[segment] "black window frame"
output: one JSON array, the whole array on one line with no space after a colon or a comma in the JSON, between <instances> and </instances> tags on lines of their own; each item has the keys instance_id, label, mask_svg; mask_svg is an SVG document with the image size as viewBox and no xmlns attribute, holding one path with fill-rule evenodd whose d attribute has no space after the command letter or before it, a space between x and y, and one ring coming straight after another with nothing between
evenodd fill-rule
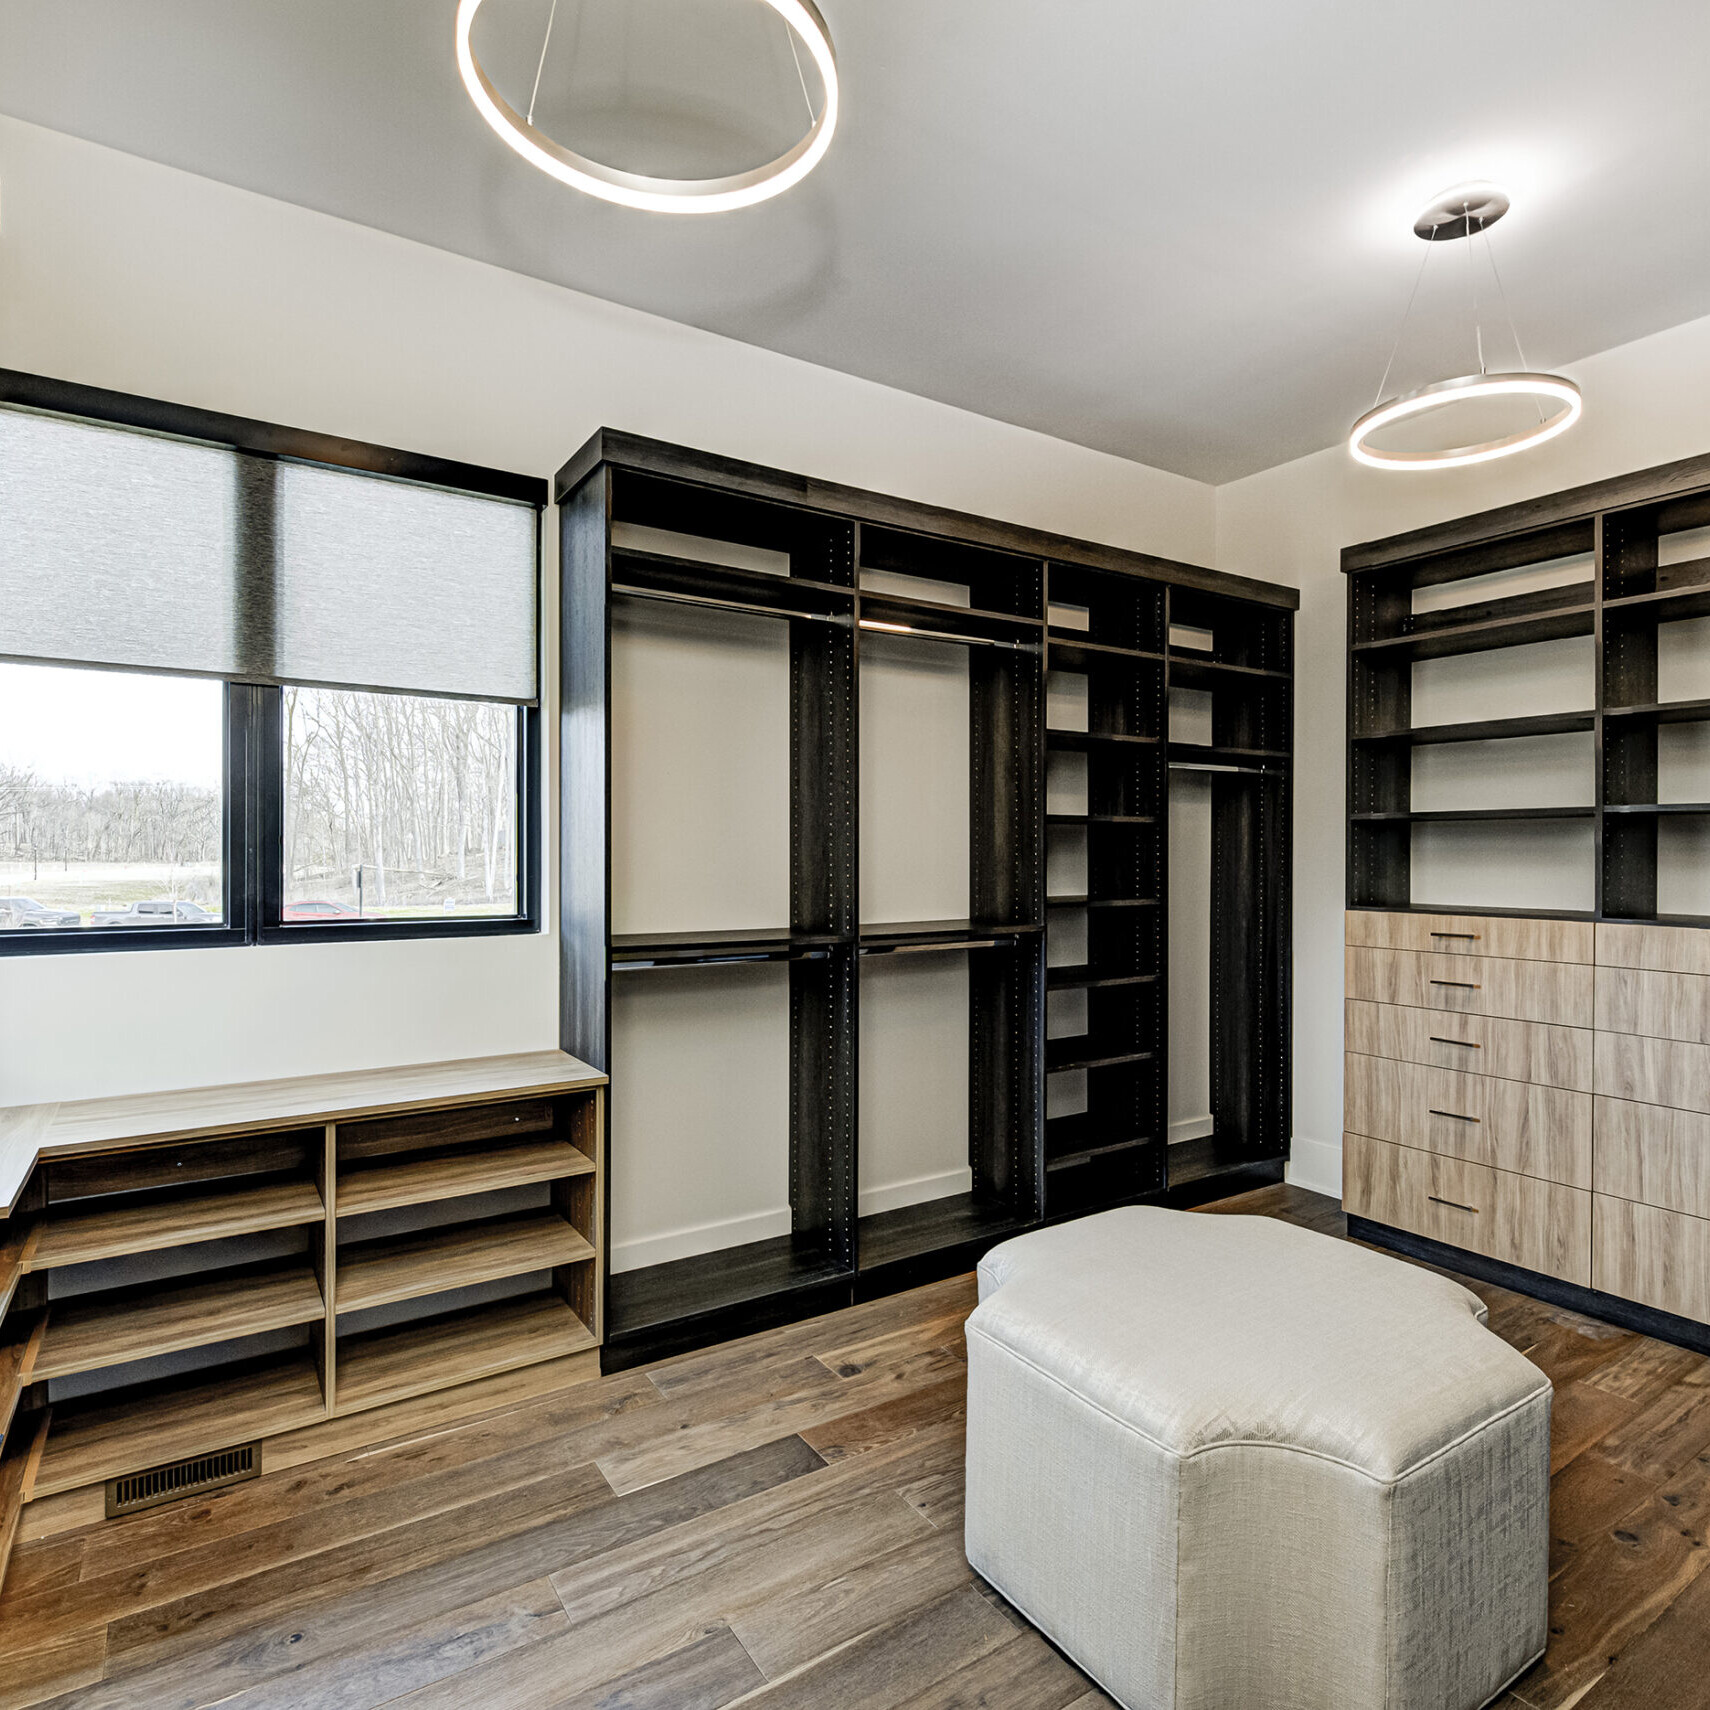
<instances>
[{"instance_id":1,"label":"black window frame","mask_svg":"<svg viewBox=\"0 0 1710 1710\"><path fill-rule=\"evenodd\" d=\"M315 922L283 919L283 857L284 775L282 691L278 686L215 678L223 683L222 923L219 927L92 928L0 932L0 956L420 939L507 936L541 932L543 730L540 704L516 706L517 913L512 915ZM0 368L0 403L219 445L254 456L313 464L531 504L534 509L537 607L547 489L545 480ZM72 661L52 661L70 668L106 668ZM126 669L121 675L159 675Z\"/></svg>"}]
</instances>

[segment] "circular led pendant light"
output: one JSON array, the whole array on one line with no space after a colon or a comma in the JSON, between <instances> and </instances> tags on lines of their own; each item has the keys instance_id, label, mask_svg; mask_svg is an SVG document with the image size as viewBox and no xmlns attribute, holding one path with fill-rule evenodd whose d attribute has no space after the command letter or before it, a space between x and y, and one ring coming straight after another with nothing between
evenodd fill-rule
<instances>
[{"instance_id":1,"label":"circular led pendant light","mask_svg":"<svg viewBox=\"0 0 1710 1710\"><path fill-rule=\"evenodd\" d=\"M1478 373L1447 379L1386 400L1383 395L1431 251L1427 248L1378 392L1379 401L1353 424L1348 441L1350 453L1364 465L1388 469L1446 469L1490 461L1542 444L1571 429L1584 411L1579 387L1564 377L1524 370L1524 356L1489 245L1488 229L1509 210L1509 199L1499 188L1486 183L1471 183L1443 193L1419 215L1412 230L1429 245L1466 238L1471 269L1473 237L1484 236L1486 254L1521 365L1521 370L1491 373L1485 365L1482 324L1479 318L1476 279L1473 274L1473 317L1479 361ZM1519 396L1537 401L1538 424L1495 439L1421 452L1380 449L1371 442L1374 434L1396 423L1470 400Z\"/></svg>"},{"instance_id":2,"label":"circular led pendant light","mask_svg":"<svg viewBox=\"0 0 1710 1710\"><path fill-rule=\"evenodd\" d=\"M470 31L484 0L460 0L455 23L455 49L459 74L478 111L502 140L530 164L567 185L607 201L646 211L674 213L717 213L749 206L780 194L805 178L826 154L835 132L839 110L839 88L835 54L828 30L812 0L763 0L789 25L792 46L799 38L819 69L825 102L800 141L773 161L743 173L703 179L676 179L626 172L588 158L554 141L532 125L533 101L527 116L518 113L499 93L473 53Z\"/></svg>"}]
</instances>

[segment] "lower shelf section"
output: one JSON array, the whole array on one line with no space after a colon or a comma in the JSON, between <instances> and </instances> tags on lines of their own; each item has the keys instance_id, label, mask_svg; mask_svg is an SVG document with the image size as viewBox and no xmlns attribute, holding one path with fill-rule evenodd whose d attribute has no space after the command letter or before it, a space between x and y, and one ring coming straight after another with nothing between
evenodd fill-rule
<instances>
[{"instance_id":1,"label":"lower shelf section","mask_svg":"<svg viewBox=\"0 0 1710 1710\"><path fill-rule=\"evenodd\" d=\"M336 1411L342 1415L592 1348L596 1338L570 1307L554 1294L540 1293L340 1339L337 1350Z\"/></svg>"},{"instance_id":2,"label":"lower shelf section","mask_svg":"<svg viewBox=\"0 0 1710 1710\"><path fill-rule=\"evenodd\" d=\"M32 1495L39 1498L195 1454L200 1454L316 1423L326 1416L321 1387L312 1358L306 1355L134 1389L115 1391L92 1400L56 1405Z\"/></svg>"},{"instance_id":3,"label":"lower shelf section","mask_svg":"<svg viewBox=\"0 0 1710 1710\"><path fill-rule=\"evenodd\" d=\"M795 1236L784 1236L612 1275L607 1288L607 1340L616 1344L664 1326L698 1318L709 1318L769 1297L811 1290L848 1280L850 1273L831 1259L822 1242Z\"/></svg>"},{"instance_id":4,"label":"lower shelf section","mask_svg":"<svg viewBox=\"0 0 1710 1710\"><path fill-rule=\"evenodd\" d=\"M864 1217L859 1223L860 1270L864 1274L946 1249L956 1249L974 1242L989 1242L1029 1227L1029 1220L1013 1208L973 1192L928 1201Z\"/></svg>"}]
</instances>

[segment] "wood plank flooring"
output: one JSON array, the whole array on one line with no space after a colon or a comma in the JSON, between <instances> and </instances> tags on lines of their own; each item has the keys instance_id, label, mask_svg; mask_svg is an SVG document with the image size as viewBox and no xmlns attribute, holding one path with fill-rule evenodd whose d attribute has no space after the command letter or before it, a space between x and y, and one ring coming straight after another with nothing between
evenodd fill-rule
<instances>
[{"instance_id":1,"label":"wood plank flooring","mask_svg":"<svg viewBox=\"0 0 1710 1710\"><path fill-rule=\"evenodd\" d=\"M1109 1710L1110 1701L970 1573L961 1551L965 1316L974 1303L972 1278L960 1278L381 1445L293 1466L217 1495L20 1545L0 1599L0 1708L51 1704L69 1710L467 1710L717 1710L738 1704L760 1710ZM1481 1284L1470 1284L1490 1304L1492 1325L1555 1380L1551 1638L1547 1657L1502 1700L1503 1710L1654 1710L1710 1703L1710 1360ZM1274 1215L1339 1236L1344 1226L1334 1201L1275 1186L1206 1209Z\"/></svg>"}]
</instances>

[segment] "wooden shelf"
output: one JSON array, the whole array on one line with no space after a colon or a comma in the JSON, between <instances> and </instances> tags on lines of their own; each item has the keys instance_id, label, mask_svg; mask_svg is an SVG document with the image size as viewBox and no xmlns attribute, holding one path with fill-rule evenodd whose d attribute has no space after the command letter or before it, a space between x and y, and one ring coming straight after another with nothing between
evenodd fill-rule
<instances>
[{"instance_id":1,"label":"wooden shelf","mask_svg":"<svg viewBox=\"0 0 1710 1710\"><path fill-rule=\"evenodd\" d=\"M1050 894L1045 899L1047 908L1072 908L1093 909L1158 907L1158 898L1126 898L1090 897L1083 893L1071 894Z\"/></svg>"},{"instance_id":2,"label":"wooden shelf","mask_svg":"<svg viewBox=\"0 0 1710 1710\"><path fill-rule=\"evenodd\" d=\"M1417 660L1446 657L1572 637L1588 636L1594 634L1596 607L1589 602L1546 612L1452 625L1413 634L1354 643L1355 658Z\"/></svg>"},{"instance_id":3,"label":"wooden shelf","mask_svg":"<svg viewBox=\"0 0 1710 1710\"><path fill-rule=\"evenodd\" d=\"M1133 815L1106 813L1086 813L1078 814L1046 813L1045 823L1049 826L1128 825L1133 826L1158 824L1157 815Z\"/></svg>"},{"instance_id":4,"label":"wooden shelf","mask_svg":"<svg viewBox=\"0 0 1710 1710\"><path fill-rule=\"evenodd\" d=\"M1652 816L1683 815L1693 816L1710 814L1710 802L1685 802L1679 803L1627 804L1605 804L1604 812L1609 815Z\"/></svg>"},{"instance_id":5,"label":"wooden shelf","mask_svg":"<svg viewBox=\"0 0 1710 1710\"><path fill-rule=\"evenodd\" d=\"M1651 719L1658 723L1697 722L1710 721L1710 699L1694 699L1623 706L1605 707L1603 715L1606 721L1617 719Z\"/></svg>"},{"instance_id":6,"label":"wooden shelf","mask_svg":"<svg viewBox=\"0 0 1710 1710\"><path fill-rule=\"evenodd\" d=\"M50 1211L37 1222L24 1252L23 1270L35 1271L216 1240L248 1233L320 1222L326 1212L313 1182L291 1181L111 1209Z\"/></svg>"},{"instance_id":7,"label":"wooden shelf","mask_svg":"<svg viewBox=\"0 0 1710 1710\"><path fill-rule=\"evenodd\" d=\"M566 1219L554 1213L537 1213L513 1219L440 1228L343 1247L338 1254L335 1306L340 1314L594 1259L594 1249Z\"/></svg>"},{"instance_id":8,"label":"wooden shelf","mask_svg":"<svg viewBox=\"0 0 1710 1710\"><path fill-rule=\"evenodd\" d=\"M756 1301L792 1294L812 1295L830 1285L847 1284L850 1272L832 1261L823 1243L810 1237L784 1235L612 1275L608 1288L607 1343L642 1337L664 1325L717 1318Z\"/></svg>"},{"instance_id":9,"label":"wooden shelf","mask_svg":"<svg viewBox=\"0 0 1710 1710\"><path fill-rule=\"evenodd\" d=\"M15 1435L9 1434L0 1445L0 1585L4 1582L11 1555L20 1530L22 1505L31 1483L31 1466L44 1439L47 1415L24 1416Z\"/></svg>"},{"instance_id":10,"label":"wooden shelf","mask_svg":"<svg viewBox=\"0 0 1710 1710\"><path fill-rule=\"evenodd\" d=\"M33 1494L39 1498L176 1460L318 1423L326 1411L314 1363L306 1354L231 1371L193 1377L56 1406Z\"/></svg>"},{"instance_id":11,"label":"wooden shelf","mask_svg":"<svg viewBox=\"0 0 1710 1710\"><path fill-rule=\"evenodd\" d=\"M1050 966L1046 971L1047 990L1065 990L1090 989L1156 983L1158 977L1153 974L1121 974L1101 973L1089 964Z\"/></svg>"},{"instance_id":12,"label":"wooden shelf","mask_svg":"<svg viewBox=\"0 0 1710 1710\"><path fill-rule=\"evenodd\" d=\"M1701 584L1673 587L1635 595L1606 599L1603 608L1607 619L1627 617L1661 623L1689 620L1710 614L1710 585Z\"/></svg>"},{"instance_id":13,"label":"wooden shelf","mask_svg":"<svg viewBox=\"0 0 1710 1710\"><path fill-rule=\"evenodd\" d=\"M1088 1111L1047 1119L1045 1126L1045 1150L1048 1169L1069 1167L1097 1156L1155 1144L1152 1134L1134 1132L1132 1127Z\"/></svg>"},{"instance_id":14,"label":"wooden shelf","mask_svg":"<svg viewBox=\"0 0 1710 1710\"><path fill-rule=\"evenodd\" d=\"M1075 669L1105 661L1114 663L1163 664L1166 656L1161 652L1114 645L1088 640L1081 632L1052 628L1048 633L1048 662L1052 669Z\"/></svg>"},{"instance_id":15,"label":"wooden shelf","mask_svg":"<svg viewBox=\"0 0 1710 1710\"><path fill-rule=\"evenodd\" d=\"M793 932L785 927L663 933L617 934L611 938L612 966L685 965L750 960L779 960L829 948L844 941L840 934L825 932Z\"/></svg>"},{"instance_id":16,"label":"wooden shelf","mask_svg":"<svg viewBox=\"0 0 1710 1710\"><path fill-rule=\"evenodd\" d=\"M1210 659L1195 653L1172 649L1168 656L1170 683L1172 687L1191 687L1215 688L1220 685L1227 686L1246 680L1255 684L1270 683L1285 684L1292 680L1289 672Z\"/></svg>"},{"instance_id":17,"label":"wooden shelf","mask_svg":"<svg viewBox=\"0 0 1710 1710\"><path fill-rule=\"evenodd\" d=\"M827 582L724 565L657 552L616 546L612 547L612 595L657 599L762 616L850 622L854 607L855 589Z\"/></svg>"},{"instance_id":18,"label":"wooden shelf","mask_svg":"<svg viewBox=\"0 0 1710 1710\"><path fill-rule=\"evenodd\" d=\"M985 1245L1027 1227L1032 1219L1018 1214L1013 1208L968 1192L861 1217L858 1226L860 1265L862 1274L967 1244Z\"/></svg>"},{"instance_id":19,"label":"wooden shelf","mask_svg":"<svg viewBox=\"0 0 1710 1710\"><path fill-rule=\"evenodd\" d=\"M1436 823L1577 820L1592 820L1598 811L1592 806L1557 807L1460 810L1429 810L1398 812L1355 813L1349 817L1355 823Z\"/></svg>"},{"instance_id":20,"label":"wooden shelf","mask_svg":"<svg viewBox=\"0 0 1710 1710\"><path fill-rule=\"evenodd\" d=\"M1021 639L1036 641L1045 627L1044 620L972 605L962 605L862 587L860 591L861 616L866 617L871 607L875 616L886 619L893 615L906 622L911 618L954 626L962 622L975 634L983 633L981 626L991 626L985 633L1000 634L1007 631ZM924 629L916 633L932 634Z\"/></svg>"},{"instance_id":21,"label":"wooden shelf","mask_svg":"<svg viewBox=\"0 0 1710 1710\"><path fill-rule=\"evenodd\" d=\"M42 1313L16 1314L0 1331L0 1438L7 1432L24 1389L32 1382L44 1320Z\"/></svg>"},{"instance_id":22,"label":"wooden shelf","mask_svg":"<svg viewBox=\"0 0 1710 1710\"><path fill-rule=\"evenodd\" d=\"M1513 739L1535 736L1590 732L1595 728L1596 716L1591 710L1466 722L1386 731L1353 736L1349 739L1356 744L1417 746Z\"/></svg>"},{"instance_id":23,"label":"wooden shelf","mask_svg":"<svg viewBox=\"0 0 1710 1710\"><path fill-rule=\"evenodd\" d=\"M323 1319L324 1307L313 1271L306 1264L265 1272L226 1272L163 1285L142 1293L135 1289L63 1300L50 1306L34 1373L36 1380L60 1377Z\"/></svg>"},{"instance_id":24,"label":"wooden shelf","mask_svg":"<svg viewBox=\"0 0 1710 1710\"><path fill-rule=\"evenodd\" d=\"M1045 734L1048 751L1085 751L1090 752L1127 747L1157 747L1162 744L1159 736L1085 730L1077 731L1047 728Z\"/></svg>"},{"instance_id":25,"label":"wooden shelf","mask_svg":"<svg viewBox=\"0 0 1710 1710\"><path fill-rule=\"evenodd\" d=\"M1168 746L1168 759L1172 767L1201 766L1218 770L1280 772L1292 757L1285 751L1266 749L1170 742Z\"/></svg>"},{"instance_id":26,"label":"wooden shelf","mask_svg":"<svg viewBox=\"0 0 1710 1710\"><path fill-rule=\"evenodd\" d=\"M1111 1157L1144 1148L1154 1144L1150 1136L1139 1136L1088 1146L1077 1151L1059 1153L1048 1157L1045 1166L1048 1173L1080 1167L1101 1158Z\"/></svg>"},{"instance_id":27,"label":"wooden shelf","mask_svg":"<svg viewBox=\"0 0 1710 1710\"><path fill-rule=\"evenodd\" d=\"M392 1165L340 1171L337 1193L337 1212L341 1218L409 1205L425 1203L591 1173L596 1168L592 1160L563 1140L543 1138L479 1151L454 1153Z\"/></svg>"},{"instance_id":28,"label":"wooden shelf","mask_svg":"<svg viewBox=\"0 0 1710 1710\"><path fill-rule=\"evenodd\" d=\"M340 1339L338 1346L337 1412L342 1415L585 1350L596 1345L591 1331L558 1296L539 1294Z\"/></svg>"},{"instance_id":29,"label":"wooden shelf","mask_svg":"<svg viewBox=\"0 0 1710 1710\"><path fill-rule=\"evenodd\" d=\"M1035 923L1009 923L966 920L943 920L893 923L867 923L859 928L859 943L863 954L895 949L948 949L986 947L1038 933L1040 929Z\"/></svg>"},{"instance_id":30,"label":"wooden shelf","mask_svg":"<svg viewBox=\"0 0 1710 1710\"><path fill-rule=\"evenodd\" d=\"M1045 1065L1047 1074L1117 1066L1153 1060L1154 1051L1114 1045L1107 1041L1094 1040L1082 1035L1073 1035L1046 1040Z\"/></svg>"}]
</instances>

